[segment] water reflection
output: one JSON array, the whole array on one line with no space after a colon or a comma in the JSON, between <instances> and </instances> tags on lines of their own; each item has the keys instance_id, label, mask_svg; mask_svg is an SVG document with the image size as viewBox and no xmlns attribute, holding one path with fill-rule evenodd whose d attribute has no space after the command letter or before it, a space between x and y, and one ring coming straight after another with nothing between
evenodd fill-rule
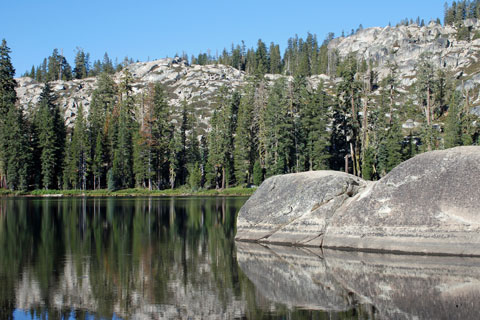
<instances>
[{"instance_id":1,"label":"water reflection","mask_svg":"<svg viewBox=\"0 0 480 320\"><path fill-rule=\"evenodd\" d=\"M247 303L248 281L244 276L239 274L234 255L233 228L236 212L245 200L216 198L200 199L79 198L67 199L0 199L0 319L9 319L17 308L40 317L47 314L49 319L68 317L73 310L76 318L82 318L93 311L97 317L111 318L115 315L121 317L173 318L200 317L234 318L247 314Z\"/></svg>"},{"instance_id":2,"label":"water reflection","mask_svg":"<svg viewBox=\"0 0 480 320\"><path fill-rule=\"evenodd\" d=\"M171 318L200 318L227 319L231 318L352 319L476 319L480 304L480 258L466 258L384 255L257 245L234 242L236 212L244 204L245 198L80 198L58 199L23 198L0 198L0 319L11 319L13 315L47 319L76 318L143 318L148 319Z\"/></svg>"},{"instance_id":3,"label":"water reflection","mask_svg":"<svg viewBox=\"0 0 480 320\"><path fill-rule=\"evenodd\" d=\"M239 264L244 272L256 286L260 292L271 300L293 307L337 311L350 311L350 315L360 318L391 319L477 319L480 308L480 258L474 258L395 255L351 252L329 250L323 251L318 250L271 246L267 247L255 244L237 243L237 255Z\"/></svg>"}]
</instances>

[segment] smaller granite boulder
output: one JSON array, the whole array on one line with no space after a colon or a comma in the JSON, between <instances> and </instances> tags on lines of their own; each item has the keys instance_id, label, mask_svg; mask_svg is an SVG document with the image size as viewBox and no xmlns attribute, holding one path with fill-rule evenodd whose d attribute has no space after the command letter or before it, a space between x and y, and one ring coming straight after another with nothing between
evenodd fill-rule
<instances>
[{"instance_id":1,"label":"smaller granite boulder","mask_svg":"<svg viewBox=\"0 0 480 320\"><path fill-rule=\"evenodd\" d=\"M328 221L337 209L360 191L366 187L367 183L360 178L340 172L332 171L312 171L306 172L276 176L266 179L240 210L237 221L236 240L252 241L293 245L312 246L321 246Z\"/></svg>"}]
</instances>

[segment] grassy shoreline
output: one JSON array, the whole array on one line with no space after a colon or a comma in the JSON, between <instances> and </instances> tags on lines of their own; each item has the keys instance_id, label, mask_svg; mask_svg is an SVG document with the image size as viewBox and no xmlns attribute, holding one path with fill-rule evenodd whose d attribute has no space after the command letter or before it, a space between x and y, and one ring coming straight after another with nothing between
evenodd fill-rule
<instances>
[{"instance_id":1,"label":"grassy shoreline","mask_svg":"<svg viewBox=\"0 0 480 320\"><path fill-rule=\"evenodd\" d=\"M12 196L35 197L79 197L84 196L93 197L97 196L102 197L108 196L113 197L134 197L145 196L160 197L183 196L251 196L257 188L251 188L233 187L235 188L230 188L215 190L216 189L209 190L203 189L195 191L188 188L184 188L161 190L151 190L139 188L110 191L106 189L94 190L46 190L18 191L14 191L6 189L0 189L0 196Z\"/></svg>"}]
</instances>

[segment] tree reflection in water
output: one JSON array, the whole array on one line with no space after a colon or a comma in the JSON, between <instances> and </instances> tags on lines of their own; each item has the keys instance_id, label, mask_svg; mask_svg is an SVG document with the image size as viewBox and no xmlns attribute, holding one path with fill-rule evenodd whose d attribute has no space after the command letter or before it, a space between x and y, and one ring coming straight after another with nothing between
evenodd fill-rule
<instances>
[{"instance_id":1,"label":"tree reflection in water","mask_svg":"<svg viewBox=\"0 0 480 320\"><path fill-rule=\"evenodd\" d=\"M287 314L311 316L312 312L304 310L291 310L262 298L238 266L234 241L236 213L246 199L242 198L0 198L0 319L7 319L19 311L41 318L68 318L72 313L75 318L93 317L98 318L126 317L169 318L231 318L246 317L250 318L275 317Z\"/></svg>"}]
</instances>

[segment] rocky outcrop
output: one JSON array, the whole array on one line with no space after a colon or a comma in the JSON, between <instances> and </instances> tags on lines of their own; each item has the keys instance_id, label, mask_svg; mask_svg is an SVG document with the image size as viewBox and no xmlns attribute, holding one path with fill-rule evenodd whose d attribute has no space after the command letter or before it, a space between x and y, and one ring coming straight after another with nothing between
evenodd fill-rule
<instances>
[{"instance_id":1,"label":"rocky outcrop","mask_svg":"<svg viewBox=\"0 0 480 320\"><path fill-rule=\"evenodd\" d=\"M335 211L360 190L366 186L365 182L354 176L339 172L331 171L315 171L271 177L262 183L260 187L249 199L241 209L237 221L237 239L273 243L284 243L298 245L321 246L327 223Z\"/></svg>"},{"instance_id":2,"label":"rocky outcrop","mask_svg":"<svg viewBox=\"0 0 480 320\"><path fill-rule=\"evenodd\" d=\"M480 147L460 147L446 150L424 153L399 165L386 176L359 195L355 200L337 211L327 227L324 243L325 247L359 248L365 250L378 250L446 254L480 255L480 202L477 194L480 189Z\"/></svg>"},{"instance_id":3,"label":"rocky outcrop","mask_svg":"<svg viewBox=\"0 0 480 320\"><path fill-rule=\"evenodd\" d=\"M265 181L239 212L236 239L241 240L298 245L304 245L372 251L406 252L426 254L469 255L480 256L480 204L477 193L480 188L480 147L471 146L424 153L401 164L378 182L369 184L358 178L345 174L330 171L295 174L274 177Z\"/></svg>"},{"instance_id":4,"label":"rocky outcrop","mask_svg":"<svg viewBox=\"0 0 480 320\"><path fill-rule=\"evenodd\" d=\"M396 27L376 27L360 30L351 36L335 38L328 44L329 55L342 58L353 52L359 58L374 62L374 70L378 75L378 80L383 79L389 72L388 64L393 63L398 66L399 91L406 93L416 78L416 65L420 56L425 53L432 54L431 62L436 66L462 82L457 89L461 91L469 90L471 99L470 104L474 107L480 106L480 97L477 93L480 82L480 67L479 63L480 41L473 36L480 33L480 21L470 19L464 23L472 28L470 41L457 40L457 28L452 26L442 26L433 22L426 26L421 27L415 24ZM220 87L238 88L244 85L246 78L245 73L229 66L219 64L213 65L190 65L179 57L133 63L127 67L134 77L133 89L139 100L150 83L162 83L167 90L170 105L174 108L173 114L178 114L182 100L192 104L199 123L199 131L208 131L210 118L213 112L214 95ZM96 85L96 77L78 80L52 82L52 88L58 98L57 102L65 112L66 125L72 127L80 102L88 112L92 93ZM18 84L17 93L21 105L29 112L37 103L43 84L26 77L17 79ZM314 89L319 83L323 83L325 89L334 92L333 88L339 80L335 78L335 73L332 68L329 75L313 75L306 80ZM268 84L281 77L285 77L288 81L292 81L294 77L268 73L265 77ZM118 84L122 76L122 71L112 76ZM379 94L378 90L373 94Z\"/></svg>"},{"instance_id":5,"label":"rocky outcrop","mask_svg":"<svg viewBox=\"0 0 480 320\"><path fill-rule=\"evenodd\" d=\"M290 308L306 308L312 310L323 310L331 314L331 318L338 318L338 312L356 310L353 314L359 314L369 319L476 319L480 305L480 258L462 257L419 256L352 252L331 250L313 251L309 248L302 248L271 246L261 246L257 244L237 243L237 257L239 265L245 274L255 285L257 290L268 299L274 302L283 304Z\"/></svg>"},{"instance_id":6,"label":"rocky outcrop","mask_svg":"<svg viewBox=\"0 0 480 320\"><path fill-rule=\"evenodd\" d=\"M403 84L408 86L413 82L416 71L415 66L419 58L423 54L428 53L432 55L431 62L438 68L445 68L452 71L460 70L477 61L476 56L472 53L480 51L480 40L471 41L457 40L457 28L453 26L445 26L432 22L428 25L421 27L415 24L407 26L389 27L376 27L360 30L348 37L340 37L333 40L329 43L329 50L338 52L341 58L351 53L355 53L358 58L375 61L378 65L379 78L383 78L388 72L387 62L394 62L398 67L399 76ZM480 24L475 21L470 21L472 28L476 29L480 28Z\"/></svg>"},{"instance_id":7,"label":"rocky outcrop","mask_svg":"<svg viewBox=\"0 0 480 320\"><path fill-rule=\"evenodd\" d=\"M200 129L206 129L213 109L212 105L215 101L213 97L217 90L223 86L233 89L243 85L245 73L231 67L222 65L208 65L204 66L196 65L191 66L179 58L166 58L153 61L133 63L127 67L134 79L132 86L133 92L140 102L150 83L162 83L166 89L170 105L174 108L174 114L179 114L178 110L184 100L193 105ZM64 112L67 126L72 126L76 116L78 106L82 104L88 113L92 93L96 86L96 77L86 79L66 81L55 81L51 83L52 89L57 98L57 102ZM26 109L27 113L36 105L39 100L42 89L44 85L28 77L16 79L18 83L17 94L20 104ZM123 73L118 72L112 76L116 83L120 83Z\"/></svg>"}]
</instances>

